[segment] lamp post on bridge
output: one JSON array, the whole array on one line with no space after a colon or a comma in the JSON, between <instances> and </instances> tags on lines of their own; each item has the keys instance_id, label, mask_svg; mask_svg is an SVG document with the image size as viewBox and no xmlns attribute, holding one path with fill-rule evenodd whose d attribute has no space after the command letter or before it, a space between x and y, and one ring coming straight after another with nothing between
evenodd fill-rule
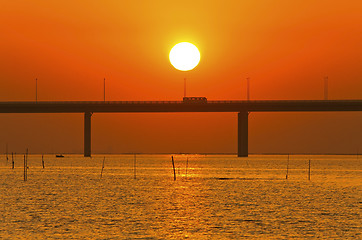
<instances>
[{"instance_id":1,"label":"lamp post on bridge","mask_svg":"<svg viewBox=\"0 0 362 240\"><path fill-rule=\"evenodd\" d=\"M186 78L184 78L184 97L186 97Z\"/></svg>"},{"instance_id":2,"label":"lamp post on bridge","mask_svg":"<svg viewBox=\"0 0 362 240\"><path fill-rule=\"evenodd\" d=\"M250 78L248 77L246 78L247 82L247 101L251 100L250 99Z\"/></svg>"},{"instance_id":3,"label":"lamp post on bridge","mask_svg":"<svg viewBox=\"0 0 362 240\"><path fill-rule=\"evenodd\" d=\"M35 79L36 81L36 87L35 91L36 95L35 93L36 97L35 95L36 99L35 99L37 103L37 78Z\"/></svg>"},{"instance_id":4,"label":"lamp post on bridge","mask_svg":"<svg viewBox=\"0 0 362 240\"><path fill-rule=\"evenodd\" d=\"M328 77L327 75L324 79L324 100L328 100Z\"/></svg>"}]
</instances>

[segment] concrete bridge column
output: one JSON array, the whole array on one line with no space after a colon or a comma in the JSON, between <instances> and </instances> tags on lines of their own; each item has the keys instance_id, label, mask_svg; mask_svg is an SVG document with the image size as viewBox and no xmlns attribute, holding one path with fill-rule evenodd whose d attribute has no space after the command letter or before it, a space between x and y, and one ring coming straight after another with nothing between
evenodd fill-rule
<instances>
[{"instance_id":1,"label":"concrete bridge column","mask_svg":"<svg viewBox=\"0 0 362 240\"><path fill-rule=\"evenodd\" d=\"M85 112L84 115L84 157L91 157L91 119L92 113L90 112Z\"/></svg>"},{"instance_id":2,"label":"concrete bridge column","mask_svg":"<svg viewBox=\"0 0 362 240\"><path fill-rule=\"evenodd\" d=\"M243 111L238 113L238 157L248 157L248 113L247 111Z\"/></svg>"}]
</instances>

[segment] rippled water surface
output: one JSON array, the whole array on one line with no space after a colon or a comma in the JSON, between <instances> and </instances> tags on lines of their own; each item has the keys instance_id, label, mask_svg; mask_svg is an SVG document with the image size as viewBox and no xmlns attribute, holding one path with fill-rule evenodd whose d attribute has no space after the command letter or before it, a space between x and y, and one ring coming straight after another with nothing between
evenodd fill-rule
<instances>
[{"instance_id":1,"label":"rippled water surface","mask_svg":"<svg viewBox=\"0 0 362 240\"><path fill-rule=\"evenodd\" d=\"M302 155L290 156L288 175L286 180L287 156L279 155L253 155L248 158L239 158L229 155L175 155L176 178L174 182L171 155L136 155L136 180L134 176L134 155L106 155L103 173L101 178L103 155L95 155L91 158L84 158L79 155L67 155L63 158L57 158L53 155L44 155L45 169L41 168L41 155L29 155L28 181L23 181L23 157L18 154L15 158L15 169L11 169L11 156L8 162L3 154L0 158L0 239L7 239L204 239L239 239L243 238L258 239L320 238L325 239L361 239L362 225L361 217L362 195L362 156L306 156ZM308 180L308 162L311 158L311 181Z\"/></svg>"}]
</instances>

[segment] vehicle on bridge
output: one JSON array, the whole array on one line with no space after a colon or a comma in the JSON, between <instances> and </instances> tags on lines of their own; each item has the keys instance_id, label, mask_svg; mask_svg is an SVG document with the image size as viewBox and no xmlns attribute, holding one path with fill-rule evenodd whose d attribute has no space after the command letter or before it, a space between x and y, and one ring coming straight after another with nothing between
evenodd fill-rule
<instances>
[{"instance_id":1,"label":"vehicle on bridge","mask_svg":"<svg viewBox=\"0 0 362 240\"><path fill-rule=\"evenodd\" d=\"M183 103L207 103L207 98L205 97L183 97Z\"/></svg>"}]
</instances>

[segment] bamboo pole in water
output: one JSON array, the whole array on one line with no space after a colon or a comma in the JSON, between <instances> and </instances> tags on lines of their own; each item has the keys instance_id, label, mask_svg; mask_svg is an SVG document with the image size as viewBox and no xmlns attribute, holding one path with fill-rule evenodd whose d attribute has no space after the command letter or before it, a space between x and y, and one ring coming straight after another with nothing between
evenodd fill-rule
<instances>
[{"instance_id":1,"label":"bamboo pole in water","mask_svg":"<svg viewBox=\"0 0 362 240\"><path fill-rule=\"evenodd\" d=\"M26 150L26 181L27 179L28 173L27 175L28 171L28 147Z\"/></svg>"},{"instance_id":2,"label":"bamboo pole in water","mask_svg":"<svg viewBox=\"0 0 362 240\"><path fill-rule=\"evenodd\" d=\"M312 179L311 178L311 161L309 158L309 165L308 176L308 180Z\"/></svg>"},{"instance_id":3,"label":"bamboo pole in water","mask_svg":"<svg viewBox=\"0 0 362 240\"><path fill-rule=\"evenodd\" d=\"M134 179L136 179L136 154L134 154Z\"/></svg>"},{"instance_id":4,"label":"bamboo pole in water","mask_svg":"<svg viewBox=\"0 0 362 240\"><path fill-rule=\"evenodd\" d=\"M44 169L45 168L43 155L42 153L42 168Z\"/></svg>"},{"instance_id":5,"label":"bamboo pole in water","mask_svg":"<svg viewBox=\"0 0 362 240\"><path fill-rule=\"evenodd\" d=\"M26 157L24 153L24 181L26 181Z\"/></svg>"},{"instance_id":6,"label":"bamboo pole in water","mask_svg":"<svg viewBox=\"0 0 362 240\"><path fill-rule=\"evenodd\" d=\"M12 169L14 169L14 156L12 151Z\"/></svg>"},{"instance_id":7,"label":"bamboo pole in water","mask_svg":"<svg viewBox=\"0 0 362 240\"><path fill-rule=\"evenodd\" d=\"M6 158L7 162L6 162L8 165L8 143L6 143Z\"/></svg>"},{"instance_id":8,"label":"bamboo pole in water","mask_svg":"<svg viewBox=\"0 0 362 240\"><path fill-rule=\"evenodd\" d=\"M175 168L174 159L172 155L172 161L174 176L174 181L176 181L176 175Z\"/></svg>"},{"instance_id":9,"label":"bamboo pole in water","mask_svg":"<svg viewBox=\"0 0 362 240\"><path fill-rule=\"evenodd\" d=\"M188 164L188 158L187 156L186 167L186 178L187 178Z\"/></svg>"},{"instance_id":10,"label":"bamboo pole in water","mask_svg":"<svg viewBox=\"0 0 362 240\"><path fill-rule=\"evenodd\" d=\"M286 175L286 179L288 179L289 163L289 153L288 156L287 164Z\"/></svg>"},{"instance_id":11,"label":"bamboo pole in water","mask_svg":"<svg viewBox=\"0 0 362 240\"><path fill-rule=\"evenodd\" d=\"M104 167L105 157L103 159L102 165L100 178L102 178L103 171Z\"/></svg>"}]
</instances>

